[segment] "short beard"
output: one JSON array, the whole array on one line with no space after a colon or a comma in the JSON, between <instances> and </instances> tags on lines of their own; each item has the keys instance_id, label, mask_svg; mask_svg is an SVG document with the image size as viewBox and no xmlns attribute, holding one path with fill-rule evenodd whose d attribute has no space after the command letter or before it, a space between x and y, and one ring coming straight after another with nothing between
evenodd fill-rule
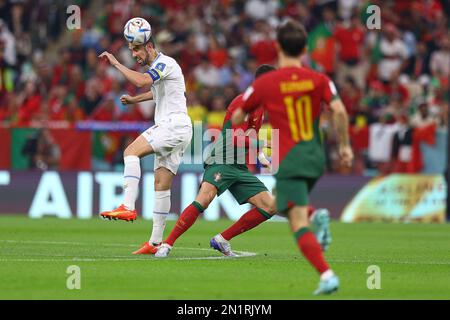
<instances>
[{"instance_id":1,"label":"short beard","mask_svg":"<svg viewBox=\"0 0 450 320\"><path fill-rule=\"evenodd\" d=\"M146 51L148 50L145 50L146 54L145 59L143 62L144 62L144 65L150 65L150 54Z\"/></svg>"}]
</instances>

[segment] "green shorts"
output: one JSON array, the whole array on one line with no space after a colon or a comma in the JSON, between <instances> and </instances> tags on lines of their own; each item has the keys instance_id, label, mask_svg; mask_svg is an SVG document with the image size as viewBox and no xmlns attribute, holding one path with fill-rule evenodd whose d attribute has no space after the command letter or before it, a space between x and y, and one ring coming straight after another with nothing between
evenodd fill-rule
<instances>
[{"instance_id":1,"label":"green shorts","mask_svg":"<svg viewBox=\"0 0 450 320\"><path fill-rule=\"evenodd\" d=\"M276 184L276 188L275 192L276 199L277 209L279 213L283 213L291 207L296 205L301 206L305 206L309 204L309 194L318 179L316 178L309 178L303 177L301 178L287 178L277 179Z\"/></svg>"},{"instance_id":2,"label":"green shorts","mask_svg":"<svg viewBox=\"0 0 450 320\"><path fill-rule=\"evenodd\" d=\"M219 196L228 189L240 205L246 203L249 198L261 192L268 191L264 184L255 176L249 172L247 168L238 166L218 164L214 164L212 165L208 165L205 169L203 177L203 181L210 183L216 187L218 191L217 195Z\"/></svg>"}]
</instances>

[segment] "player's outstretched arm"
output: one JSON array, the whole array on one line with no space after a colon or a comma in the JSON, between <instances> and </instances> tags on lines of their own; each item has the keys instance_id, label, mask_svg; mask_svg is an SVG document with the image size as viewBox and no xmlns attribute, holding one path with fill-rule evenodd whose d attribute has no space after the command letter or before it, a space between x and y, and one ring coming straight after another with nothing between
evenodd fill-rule
<instances>
[{"instance_id":1,"label":"player's outstretched arm","mask_svg":"<svg viewBox=\"0 0 450 320\"><path fill-rule=\"evenodd\" d=\"M120 98L121 101L123 105L132 104L138 103L143 101L152 100L153 98L153 93L150 91L134 96L126 95L122 95Z\"/></svg>"},{"instance_id":2,"label":"player's outstretched arm","mask_svg":"<svg viewBox=\"0 0 450 320\"><path fill-rule=\"evenodd\" d=\"M113 55L106 51L99 55L99 58L106 58L110 64L117 68L125 77L129 81L133 84L138 87L142 87L146 85L152 85L153 81L149 74L143 73L145 74L130 69L119 63L117 59Z\"/></svg>"},{"instance_id":3,"label":"player's outstretched arm","mask_svg":"<svg viewBox=\"0 0 450 320\"><path fill-rule=\"evenodd\" d=\"M352 163L353 159L353 152L350 145L349 138L349 121L347 112L344 105L340 99L336 99L330 102L330 108L333 114L332 116L333 122L337 132L339 145L339 153L343 165L350 167Z\"/></svg>"}]
</instances>

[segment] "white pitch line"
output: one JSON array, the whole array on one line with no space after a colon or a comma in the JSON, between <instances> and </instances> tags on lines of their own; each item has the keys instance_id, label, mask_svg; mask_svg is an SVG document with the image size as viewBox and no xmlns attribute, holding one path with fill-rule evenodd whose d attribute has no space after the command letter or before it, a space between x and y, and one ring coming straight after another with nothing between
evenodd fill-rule
<instances>
[{"instance_id":1,"label":"white pitch line","mask_svg":"<svg viewBox=\"0 0 450 320\"><path fill-rule=\"evenodd\" d=\"M129 261L164 260L166 259L149 258L151 259L141 258L133 258L126 256L99 256L95 258L80 258L76 257L72 258L63 258L59 259L51 258L44 258L40 259L32 258L0 258L0 262L71 262L75 261L84 262L107 261ZM99 243L77 242L53 241L48 241L16 240L0 240L0 242L7 243L37 244L64 245L98 245L105 246L128 247L136 247L132 244L119 244ZM207 257L188 257L168 258L171 260L213 260L230 259L230 257L222 256L211 256ZM242 251L233 251L238 254L233 258L238 258L256 256L258 253ZM214 249L181 247L175 247L178 249L184 250L207 251L214 252ZM68 255L60 255L62 258Z\"/></svg>"},{"instance_id":2,"label":"white pitch line","mask_svg":"<svg viewBox=\"0 0 450 320\"><path fill-rule=\"evenodd\" d=\"M6 259L0 258L0 262L99 262L103 261L107 262L130 261L149 261L172 260L214 260L233 259L254 256L257 254L251 252L233 251L239 254L234 257L219 256L215 257L211 256L207 257L183 257L162 259L152 257L148 258L141 258L115 257L103 257L99 256L98 258L63 258L59 259L49 258L38 259L34 258L18 258Z\"/></svg>"},{"instance_id":3,"label":"white pitch line","mask_svg":"<svg viewBox=\"0 0 450 320\"><path fill-rule=\"evenodd\" d=\"M126 256L112 256L114 257L106 256L99 256L96 258L60 258L62 259L46 258L39 259L33 258L14 258L10 259L0 258L0 262L99 262L103 261L107 262L130 261L143 261L174 260L215 260L230 259L254 256L257 254L250 252L234 251L240 254L233 258L222 256L212 257L214 256L204 257L184 257L161 259L152 257L148 258L129 258ZM403 264L412 265L450 265L450 261L433 261L425 262L403 261L397 261L393 260L389 261L371 260L360 260L330 259L329 262L336 263L366 263L370 264L377 263Z\"/></svg>"},{"instance_id":4,"label":"white pitch line","mask_svg":"<svg viewBox=\"0 0 450 320\"><path fill-rule=\"evenodd\" d=\"M36 240L38 241L26 240L1 240L0 238L0 244L1 242L8 243L31 244L39 244L62 245L75 245L79 246L90 245L88 246L96 245L108 247L132 247L136 249L137 245L133 244L124 244L116 243L118 244L110 243L106 243L84 242L78 242L56 241L44 241ZM214 249L202 248L179 247L178 247L175 248L179 249L188 250L212 251Z\"/></svg>"},{"instance_id":5,"label":"white pitch line","mask_svg":"<svg viewBox=\"0 0 450 320\"><path fill-rule=\"evenodd\" d=\"M128 256L99 256L99 258L78 258L44 259L23 258L21 259L8 259L0 258L0 262L11 262L15 261L20 262L44 262L73 261L132 261L149 260L144 258L128 258ZM371 260L353 259L336 259L330 258L328 262L339 263L367 263L371 264L378 263L403 264L410 265L450 265L450 261L413 261L391 260L383 260L375 259ZM35 244L66 245L96 245L116 247L137 247L132 244L93 243L87 242L74 242L56 241L10 240L0 239L0 243L12 243ZM230 259L230 257L220 256L214 256L210 257L186 257L170 258L170 260L209 260ZM239 254L236 258L254 256L258 253L241 251L234 251ZM184 250L213 251L213 249L203 248L175 247L178 249ZM152 260L161 260L159 259L149 259Z\"/></svg>"},{"instance_id":6,"label":"white pitch line","mask_svg":"<svg viewBox=\"0 0 450 320\"><path fill-rule=\"evenodd\" d=\"M139 258L117 257L99 256L96 258L63 258L59 259L51 258L44 258L40 259L32 258L16 258L8 259L0 258L0 262L99 262L104 261L108 262L121 261L150 261L167 260L167 259L160 259L152 257L148 258ZM239 254L234 257L219 256L199 257L189 257L167 258L170 260L215 260L230 259L248 257L255 256L257 253L238 251L233 251Z\"/></svg>"}]
</instances>

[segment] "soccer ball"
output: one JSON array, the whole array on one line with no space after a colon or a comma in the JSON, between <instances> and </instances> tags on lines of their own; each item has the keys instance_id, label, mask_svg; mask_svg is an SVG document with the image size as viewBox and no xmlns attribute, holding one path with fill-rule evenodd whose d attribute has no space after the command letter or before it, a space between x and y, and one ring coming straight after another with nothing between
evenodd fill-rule
<instances>
[{"instance_id":1,"label":"soccer ball","mask_svg":"<svg viewBox=\"0 0 450 320\"><path fill-rule=\"evenodd\" d=\"M126 40L130 43L134 45L141 45L146 43L150 39L151 35L151 28L150 24L146 20L142 18L137 17L131 19L125 24L124 31L124 36Z\"/></svg>"}]
</instances>

